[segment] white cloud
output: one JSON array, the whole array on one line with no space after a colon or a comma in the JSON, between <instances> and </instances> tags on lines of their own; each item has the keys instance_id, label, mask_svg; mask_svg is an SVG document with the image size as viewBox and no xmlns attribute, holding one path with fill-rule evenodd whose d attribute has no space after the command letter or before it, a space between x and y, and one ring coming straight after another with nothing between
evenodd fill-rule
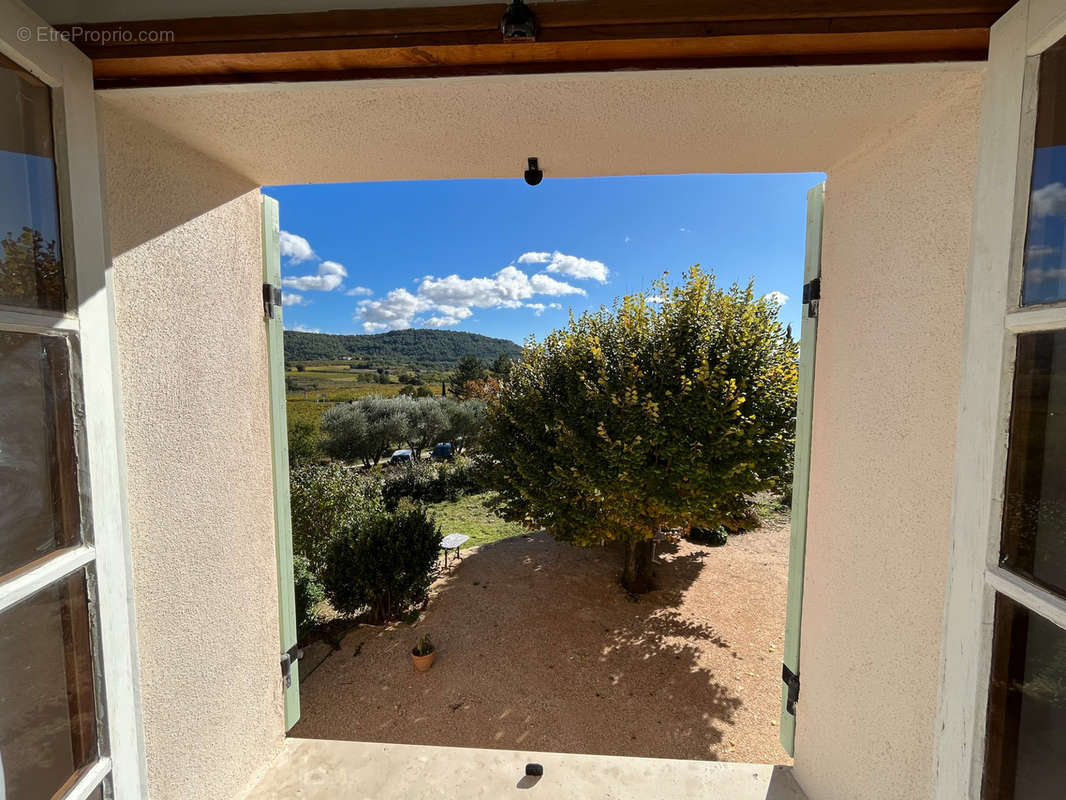
<instances>
[{"instance_id":1,"label":"white cloud","mask_svg":"<svg viewBox=\"0 0 1066 800\"><path fill-rule=\"evenodd\" d=\"M301 332L314 333L321 333L322 331L317 328L310 328L302 324L298 324L294 326L290 326L286 325L284 329L288 330Z\"/></svg>"},{"instance_id":2,"label":"white cloud","mask_svg":"<svg viewBox=\"0 0 1066 800\"><path fill-rule=\"evenodd\" d=\"M540 263L547 263L551 258L551 253L545 252L528 252L523 254L518 258L517 263L525 264Z\"/></svg>"},{"instance_id":3,"label":"white cloud","mask_svg":"<svg viewBox=\"0 0 1066 800\"><path fill-rule=\"evenodd\" d=\"M1038 219L1054 215L1066 215L1066 186L1061 182L1054 182L1033 191L1031 195L1031 215Z\"/></svg>"},{"instance_id":4,"label":"white cloud","mask_svg":"<svg viewBox=\"0 0 1066 800\"><path fill-rule=\"evenodd\" d=\"M562 281L557 280L545 274L535 274L529 280L530 287L534 293L541 294L545 294L554 296L576 294L585 295L585 290Z\"/></svg>"},{"instance_id":5,"label":"white cloud","mask_svg":"<svg viewBox=\"0 0 1066 800\"><path fill-rule=\"evenodd\" d=\"M555 250L551 255L550 263L544 268L548 272L566 275L579 279L592 279L602 283L607 281L608 269L602 262L565 254Z\"/></svg>"},{"instance_id":6,"label":"white cloud","mask_svg":"<svg viewBox=\"0 0 1066 800\"><path fill-rule=\"evenodd\" d=\"M347 275L347 271L342 264L332 261L323 261L318 265L317 274L297 277L287 277L282 279L282 287L303 291L331 291L339 287Z\"/></svg>"},{"instance_id":7,"label":"white cloud","mask_svg":"<svg viewBox=\"0 0 1066 800\"><path fill-rule=\"evenodd\" d=\"M679 230L680 232L685 233L691 232L690 229L689 229L685 227L681 227Z\"/></svg>"},{"instance_id":8,"label":"white cloud","mask_svg":"<svg viewBox=\"0 0 1066 800\"><path fill-rule=\"evenodd\" d=\"M460 323L461 319L454 316L434 316L421 320L421 324L425 327L434 328L441 328L453 326Z\"/></svg>"},{"instance_id":9,"label":"white cloud","mask_svg":"<svg viewBox=\"0 0 1066 800\"><path fill-rule=\"evenodd\" d=\"M1066 280L1066 267L1050 268L1046 269L1032 268L1027 269L1025 273L1025 279L1027 283L1035 284L1055 282Z\"/></svg>"},{"instance_id":10,"label":"white cloud","mask_svg":"<svg viewBox=\"0 0 1066 800\"><path fill-rule=\"evenodd\" d=\"M345 292L345 296L368 296L373 294L373 290L362 286L356 286L349 289Z\"/></svg>"},{"instance_id":11,"label":"white cloud","mask_svg":"<svg viewBox=\"0 0 1066 800\"><path fill-rule=\"evenodd\" d=\"M362 300L357 307L357 317L363 321L363 329L368 332L390 329L403 329L412 327L412 321L415 315L430 310L432 304L402 288L396 288L379 300Z\"/></svg>"},{"instance_id":12,"label":"white cloud","mask_svg":"<svg viewBox=\"0 0 1066 800\"><path fill-rule=\"evenodd\" d=\"M665 302L665 298L660 295L651 295L646 298L646 302L650 304L661 304Z\"/></svg>"},{"instance_id":13,"label":"white cloud","mask_svg":"<svg viewBox=\"0 0 1066 800\"><path fill-rule=\"evenodd\" d=\"M431 327L446 327L455 325L472 316L474 308L519 308L536 295L558 296L586 294L585 290L540 272L531 276L510 264L489 277L462 278L455 274L440 278L429 276L423 278L414 293L404 288L394 289L380 299L365 299L358 303L354 317L367 332L389 329L404 329L419 325Z\"/></svg>"},{"instance_id":14,"label":"white cloud","mask_svg":"<svg viewBox=\"0 0 1066 800\"><path fill-rule=\"evenodd\" d=\"M1027 248L1027 257L1030 259L1037 259L1057 254L1061 251L1059 247L1044 245L1032 245Z\"/></svg>"},{"instance_id":15,"label":"white cloud","mask_svg":"<svg viewBox=\"0 0 1066 800\"><path fill-rule=\"evenodd\" d=\"M772 292L765 294L761 299L770 301L779 306L783 306L788 301L789 297L780 291L772 291Z\"/></svg>"},{"instance_id":16,"label":"white cloud","mask_svg":"<svg viewBox=\"0 0 1066 800\"><path fill-rule=\"evenodd\" d=\"M540 303L526 303L524 307L534 310L535 316L541 316L545 310L552 309L562 309L562 304L553 302L548 304Z\"/></svg>"},{"instance_id":17,"label":"white cloud","mask_svg":"<svg viewBox=\"0 0 1066 800\"><path fill-rule=\"evenodd\" d=\"M284 307L300 305L307 305L311 303L302 295L296 294L289 292L284 292L282 296L282 304Z\"/></svg>"},{"instance_id":18,"label":"white cloud","mask_svg":"<svg viewBox=\"0 0 1066 800\"><path fill-rule=\"evenodd\" d=\"M282 256L290 259L290 263L300 263L316 256L307 239L298 235L282 230L280 233L280 251Z\"/></svg>"}]
</instances>

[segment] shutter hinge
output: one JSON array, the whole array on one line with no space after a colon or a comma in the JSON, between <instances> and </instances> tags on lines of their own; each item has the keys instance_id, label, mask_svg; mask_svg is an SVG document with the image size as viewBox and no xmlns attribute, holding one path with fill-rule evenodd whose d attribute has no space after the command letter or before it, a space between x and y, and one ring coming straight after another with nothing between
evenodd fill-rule
<instances>
[{"instance_id":1,"label":"shutter hinge","mask_svg":"<svg viewBox=\"0 0 1066 800\"><path fill-rule=\"evenodd\" d=\"M820 277L816 277L804 285L802 301L807 307L807 316L815 319L818 315L820 296Z\"/></svg>"},{"instance_id":2,"label":"shutter hinge","mask_svg":"<svg viewBox=\"0 0 1066 800\"><path fill-rule=\"evenodd\" d=\"M264 283L262 289L264 312L266 318L271 319L275 319L275 309L281 306L282 300L282 293L280 288L268 283Z\"/></svg>"},{"instance_id":3,"label":"shutter hinge","mask_svg":"<svg viewBox=\"0 0 1066 800\"><path fill-rule=\"evenodd\" d=\"M794 673L787 665L782 664L782 680L788 688L788 692L786 704L786 710L795 717L796 711L796 704L799 698L800 686L800 680L798 675Z\"/></svg>"},{"instance_id":4,"label":"shutter hinge","mask_svg":"<svg viewBox=\"0 0 1066 800\"><path fill-rule=\"evenodd\" d=\"M303 657L303 650L298 648L298 646L294 644L290 649L281 655L280 663L285 689L291 688L292 683L291 668L294 663Z\"/></svg>"}]
</instances>

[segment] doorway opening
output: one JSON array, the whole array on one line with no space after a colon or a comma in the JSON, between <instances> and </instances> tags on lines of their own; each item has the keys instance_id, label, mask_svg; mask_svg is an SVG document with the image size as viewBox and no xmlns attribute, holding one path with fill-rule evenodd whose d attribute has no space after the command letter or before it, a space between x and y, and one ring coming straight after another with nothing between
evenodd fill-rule
<instances>
[{"instance_id":1,"label":"doorway opening","mask_svg":"<svg viewBox=\"0 0 1066 800\"><path fill-rule=\"evenodd\" d=\"M789 513L796 407L796 352L802 320L808 191L825 176L804 173L549 179L534 188L517 179L268 187L263 193L278 202L286 403L300 644L300 718L290 735L305 738L765 763L788 762L779 731L789 555ZM691 314L711 328L736 322L736 303L765 323L753 333L767 341L760 355L790 367L787 398L763 399L775 383L743 389L736 404L782 403L781 442L750 445L747 456L768 465L772 447L783 470L722 513L697 500L669 508L647 538L650 592L624 585L625 544L581 518L550 525L534 502L523 523L520 495L552 490L499 481L510 435L520 450L521 432L500 430L509 387L527 360L538 360L537 381L561 364L562 339L590 337L605 320L652 321L665 337L696 277L686 271L696 263L715 276L700 298L720 296L732 301ZM413 537L404 555L351 536L357 556L335 543L344 525L369 530L376 512L399 517L422 508L450 549L432 551L427 595L407 594L386 610L370 603L366 572L337 562L347 556L377 571L409 569L420 535L395 526L388 535ZM641 412L626 433L636 441L660 436L689 441L701 453L670 486L650 488L670 467L651 467L631 493L639 503L705 480L699 461L732 457L717 448L732 432L707 426L699 435L670 409L673 393L664 385L647 395L659 417ZM713 332L673 357L676 368L717 402L730 389L700 378L700 358L717 360L730 346ZM589 400L581 410L548 415L573 430L617 423ZM428 633L437 662L426 674L413 670L408 653ZM555 487L560 507L582 490L577 479ZM623 467L607 467L592 480L623 483ZM580 322L584 313L601 316L595 325Z\"/></svg>"}]
</instances>

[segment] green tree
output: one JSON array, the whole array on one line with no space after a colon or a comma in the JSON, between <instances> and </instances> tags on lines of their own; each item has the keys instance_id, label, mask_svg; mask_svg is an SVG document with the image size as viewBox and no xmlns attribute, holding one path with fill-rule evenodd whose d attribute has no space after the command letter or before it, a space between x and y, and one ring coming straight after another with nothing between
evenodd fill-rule
<instances>
[{"instance_id":1,"label":"green tree","mask_svg":"<svg viewBox=\"0 0 1066 800\"><path fill-rule=\"evenodd\" d=\"M17 236L10 232L0 240L0 294L6 303L22 306L40 306L52 309L64 309L66 297L63 269L55 241L45 241L42 233L25 225Z\"/></svg>"},{"instance_id":2,"label":"green tree","mask_svg":"<svg viewBox=\"0 0 1066 800\"><path fill-rule=\"evenodd\" d=\"M314 460L320 456L321 452L320 445L321 435L318 428L310 421L290 418L288 425L289 460L291 464Z\"/></svg>"},{"instance_id":3,"label":"green tree","mask_svg":"<svg viewBox=\"0 0 1066 800\"><path fill-rule=\"evenodd\" d=\"M347 403L334 406L325 412L322 417L321 426L325 436L322 449L332 458L347 461L361 461L365 466L369 466L375 462L380 452L378 441L371 431L370 424L364 407L357 403Z\"/></svg>"},{"instance_id":4,"label":"green tree","mask_svg":"<svg viewBox=\"0 0 1066 800\"><path fill-rule=\"evenodd\" d=\"M501 353L493 362L490 368L492 373L499 379L506 378L509 373L513 363L511 356L505 353Z\"/></svg>"},{"instance_id":5,"label":"green tree","mask_svg":"<svg viewBox=\"0 0 1066 800\"><path fill-rule=\"evenodd\" d=\"M465 399L469 392L469 384L482 380L485 376L485 367L481 359L475 356L469 355L463 357L449 380L449 389L452 395L458 399Z\"/></svg>"},{"instance_id":6,"label":"green tree","mask_svg":"<svg viewBox=\"0 0 1066 800\"><path fill-rule=\"evenodd\" d=\"M321 577L326 566L327 555L332 542L340 532L358 526L374 515L384 512L380 483L356 475L350 470L338 465L323 466L304 462L290 467L290 490L293 544L294 553L307 559L310 571L316 576Z\"/></svg>"},{"instance_id":7,"label":"green tree","mask_svg":"<svg viewBox=\"0 0 1066 800\"><path fill-rule=\"evenodd\" d=\"M453 451L458 454L468 447L476 446L480 435L485 425L486 413L486 405L483 401L474 399L457 403L453 402L444 406L447 416L447 426L443 434L443 439L451 442L453 446Z\"/></svg>"},{"instance_id":8,"label":"green tree","mask_svg":"<svg viewBox=\"0 0 1066 800\"><path fill-rule=\"evenodd\" d=\"M416 458L420 458L423 451L439 441L448 428L448 416L445 406L452 402L441 398L420 398L407 400L401 407L407 419L407 442Z\"/></svg>"},{"instance_id":9,"label":"green tree","mask_svg":"<svg viewBox=\"0 0 1066 800\"><path fill-rule=\"evenodd\" d=\"M693 266L677 288L658 280L651 291L663 300L653 305L643 293L624 297L611 308L585 314L539 343L531 341L490 407L485 449L496 461L487 478L500 495L500 512L505 518L551 531L557 538L583 546L616 539L624 544L623 586L636 593L652 588L652 540L662 528L735 527L746 512L747 495L777 488L790 463L793 450L798 348L778 322L778 304L755 298L752 286L717 288L713 276Z\"/></svg>"}]
</instances>

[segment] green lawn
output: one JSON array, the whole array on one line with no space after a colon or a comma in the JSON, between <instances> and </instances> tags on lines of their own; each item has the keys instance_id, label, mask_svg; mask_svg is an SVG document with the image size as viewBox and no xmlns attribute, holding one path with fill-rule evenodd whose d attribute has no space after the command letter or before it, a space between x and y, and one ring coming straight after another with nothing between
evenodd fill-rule
<instances>
[{"instance_id":1,"label":"green lawn","mask_svg":"<svg viewBox=\"0 0 1066 800\"><path fill-rule=\"evenodd\" d=\"M465 496L456 501L439 503L428 506L441 526L443 534L460 533L470 536L470 540L464 547L478 546L528 532L518 524L505 521L496 516L486 505L493 497L492 492Z\"/></svg>"}]
</instances>

